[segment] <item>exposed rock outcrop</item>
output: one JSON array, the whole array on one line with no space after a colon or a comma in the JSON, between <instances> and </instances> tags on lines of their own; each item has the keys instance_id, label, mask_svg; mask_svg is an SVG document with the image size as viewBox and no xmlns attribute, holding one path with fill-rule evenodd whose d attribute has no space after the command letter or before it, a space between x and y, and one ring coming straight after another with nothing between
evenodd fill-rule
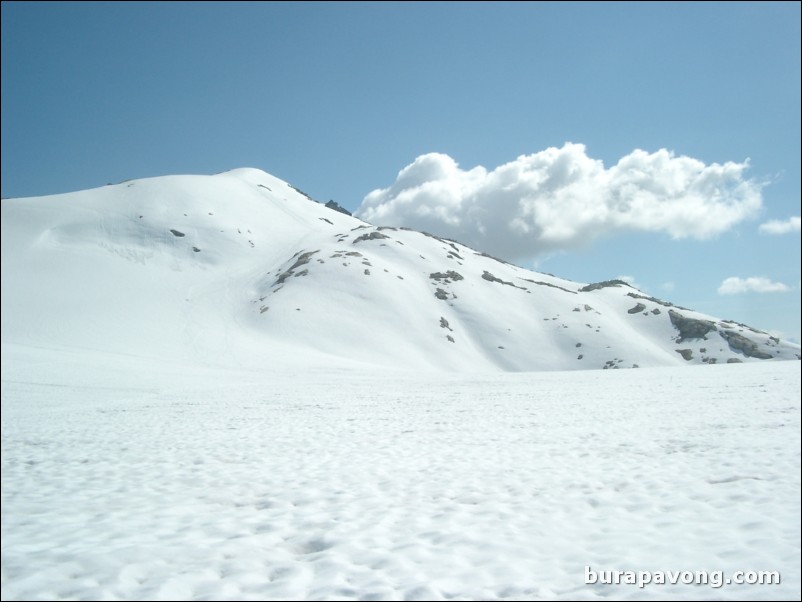
<instances>
[{"instance_id":1,"label":"exposed rock outcrop","mask_svg":"<svg viewBox=\"0 0 802 602\"><path fill-rule=\"evenodd\" d=\"M690 318L683 315L673 310L669 310L669 315L672 325L680 332L676 342L681 343L688 339L706 339L707 332L718 330L712 321Z\"/></svg>"},{"instance_id":2,"label":"exposed rock outcrop","mask_svg":"<svg viewBox=\"0 0 802 602\"><path fill-rule=\"evenodd\" d=\"M459 281L464 279L462 275L455 271L451 270L444 273L440 272L431 273L429 277L434 280L438 281L443 280L447 283L451 281Z\"/></svg>"},{"instance_id":3,"label":"exposed rock outcrop","mask_svg":"<svg viewBox=\"0 0 802 602\"><path fill-rule=\"evenodd\" d=\"M328 208L333 210L344 214L350 216L353 214L338 204L336 201L331 200L324 204Z\"/></svg>"},{"instance_id":4,"label":"exposed rock outcrop","mask_svg":"<svg viewBox=\"0 0 802 602\"><path fill-rule=\"evenodd\" d=\"M731 350L742 353L748 357L753 357L759 359L770 359L774 356L766 352L760 350L755 342L738 333L726 330L720 330L720 334L728 343Z\"/></svg>"},{"instance_id":5,"label":"exposed rock outcrop","mask_svg":"<svg viewBox=\"0 0 802 602\"><path fill-rule=\"evenodd\" d=\"M643 312L646 308L646 306L642 303L637 303L634 307L629 309L628 312L630 314L634 314Z\"/></svg>"},{"instance_id":6,"label":"exposed rock outcrop","mask_svg":"<svg viewBox=\"0 0 802 602\"><path fill-rule=\"evenodd\" d=\"M582 292L588 292L608 287L630 286L629 283L619 279L612 279L614 280L601 281L601 282L589 284L579 289L581 293Z\"/></svg>"},{"instance_id":7,"label":"exposed rock outcrop","mask_svg":"<svg viewBox=\"0 0 802 602\"><path fill-rule=\"evenodd\" d=\"M495 276L491 273L485 270L482 275L482 279L492 282L497 282L501 284L510 286L524 290L528 290L523 287L518 286L511 282L503 280Z\"/></svg>"},{"instance_id":8,"label":"exposed rock outcrop","mask_svg":"<svg viewBox=\"0 0 802 602\"><path fill-rule=\"evenodd\" d=\"M390 238L388 236L376 231L366 234L361 235L355 239L354 238L353 244L368 240L386 239Z\"/></svg>"},{"instance_id":9,"label":"exposed rock outcrop","mask_svg":"<svg viewBox=\"0 0 802 602\"><path fill-rule=\"evenodd\" d=\"M691 349L685 348L687 349L676 349L675 351L680 354L683 358L684 360L689 361L692 359L693 355L693 351Z\"/></svg>"},{"instance_id":10,"label":"exposed rock outcrop","mask_svg":"<svg viewBox=\"0 0 802 602\"><path fill-rule=\"evenodd\" d=\"M295 269L303 265L308 263L313 255L319 252L319 250L318 250L301 253L291 267L286 270L281 274L279 276L273 286L283 284L286 279L293 275Z\"/></svg>"}]
</instances>

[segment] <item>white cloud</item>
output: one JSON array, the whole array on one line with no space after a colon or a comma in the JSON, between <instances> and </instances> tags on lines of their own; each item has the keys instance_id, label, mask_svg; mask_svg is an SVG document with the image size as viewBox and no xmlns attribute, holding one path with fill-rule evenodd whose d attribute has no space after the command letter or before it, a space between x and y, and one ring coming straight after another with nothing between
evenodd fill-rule
<instances>
[{"instance_id":1,"label":"white cloud","mask_svg":"<svg viewBox=\"0 0 802 602\"><path fill-rule=\"evenodd\" d=\"M729 277L724 280L717 290L718 293L723 295L740 294L750 292L764 293L777 292L786 292L791 290L788 286L780 282L775 282L765 277L749 277L744 279L737 277Z\"/></svg>"},{"instance_id":2,"label":"white cloud","mask_svg":"<svg viewBox=\"0 0 802 602\"><path fill-rule=\"evenodd\" d=\"M667 281L661 284L661 289L667 292L673 292L675 289L675 283L672 281Z\"/></svg>"},{"instance_id":3,"label":"white cloud","mask_svg":"<svg viewBox=\"0 0 802 602\"><path fill-rule=\"evenodd\" d=\"M764 234L779 235L795 232L800 232L802 224L802 219L798 216L793 216L785 220L771 220L759 226L759 231Z\"/></svg>"},{"instance_id":4,"label":"white cloud","mask_svg":"<svg viewBox=\"0 0 802 602\"><path fill-rule=\"evenodd\" d=\"M367 194L356 214L375 225L406 226L451 238L507 259L529 259L547 253L578 246L602 235L627 230L664 232L677 239L686 238L707 239L728 230L741 221L755 215L761 207L761 184L743 177L748 163L709 164L664 150L650 153L637 149L609 168L587 155L584 145L567 143L561 148L552 148L522 157L489 171L480 165L465 171L448 155L433 153L423 155L400 171L393 185Z\"/></svg>"}]
</instances>

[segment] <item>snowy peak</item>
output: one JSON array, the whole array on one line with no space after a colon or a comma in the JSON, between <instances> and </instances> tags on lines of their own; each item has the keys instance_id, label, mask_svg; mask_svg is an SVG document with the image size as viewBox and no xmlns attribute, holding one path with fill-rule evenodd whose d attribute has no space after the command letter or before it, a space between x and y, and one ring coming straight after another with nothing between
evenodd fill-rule
<instances>
[{"instance_id":1,"label":"snowy peak","mask_svg":"<svg viewBox=\"0 0 802 602\"><path fill-rule=\"evenodd\" d=\"M182 357L216 364L256 364L266 361L357 362L411 368L458 370L558 370L798 359L801 348L745 326L694 312L645 295L620 280L586 285L522 269L452 241L408 229L372 227L330 203L321 205L296 187L256 169L239 169L212 176L175 176L128 181L98 189L48 197L2 201L3 343L98 350L156 357Z\"/></svg>"}]
</instances>

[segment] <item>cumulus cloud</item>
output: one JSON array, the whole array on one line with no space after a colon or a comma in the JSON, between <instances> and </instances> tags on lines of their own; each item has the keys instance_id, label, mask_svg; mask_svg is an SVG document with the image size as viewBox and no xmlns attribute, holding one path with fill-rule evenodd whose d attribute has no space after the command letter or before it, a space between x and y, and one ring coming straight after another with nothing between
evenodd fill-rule
<instances>
[{"instance_id":1,"label":"cumulus cloud","mask_svg":"<svg viewBox=\"0 0 802 602\"><path fill-rule=\"evenodd\" d=\"M749 277L744 279L737 277L729 277L724 280L717 290L719 294L726 295L739 294L751 292L763 293L780 292L786 292L791 290L786 284L773 281L765 277Z\"/></svg>"},{"instance_id":2,"label":"cumulus cloud","mask_svg":"<svg viewBox=\"0 0 802 602\"><path fill-rule=\"evenodd\" d=\"M764 234L779 235L795 232L799 233L802 225L802 219L798 216L793 216L785 220L771 220L759 226L759 231Z\"/></svg>"},{"instance_id":3,"label":"cumulus cloud","mask_svg":"<svg viewBox=\"0 0 802 602\"><path fill-rule=\"evenodd\" d=\"M677 239L685 238L708 239L757 214L762 204L761 184L743 176L749 163L708 164L663 150L652 153L637 149L608 168L588 156L584 145L567 143L561 148L550 148L534 154L521 156L490 171L480 166L464 170L448 155L437 153L424 154L400 171L394 184L367 194L356 214L375 225L405 226L452 238L506 259L530 259L550 252L576 247L597 237L619 231L664 232Z\"/></svg>"}]
</instances>

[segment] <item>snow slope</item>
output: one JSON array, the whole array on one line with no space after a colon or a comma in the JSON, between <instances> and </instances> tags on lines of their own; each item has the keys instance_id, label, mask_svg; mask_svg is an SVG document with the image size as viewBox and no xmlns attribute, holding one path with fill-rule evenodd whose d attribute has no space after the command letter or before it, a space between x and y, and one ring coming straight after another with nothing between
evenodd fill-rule
<instances>
[{"instance_id":1,"label":"snow slope","mask_svg":"<svg viewBox=\"0 0 802 602\"><path fill-rule=\"evenodd\" d=\"M502 263L460 244L413 231L374 227L315 202L289 184L256 169L240 169L212 176L175 176L130 181L98 189L55 196L2 201L2 341L10 345L91 350L230 366L260 366L269 363L322 362L341 365L352 363L459 371L571 370L760 360L756 357L799 359L800 347L747 327L671 306L620 282L586 291L581 284Z\"/></svg>"},{"instance_id":2,"label":"snow slope","mask_svg":"<svg viewBox=\"0 0 802 602\"><path fill-rule=\"evenodd\" d=\"M609 371L476 374L419 373L315 367L293 371L194 368L92 352L79 357L28 348L2 367L2 596L4 600L218 600L303 599L380 600L613 599L798 600L800 595L800 380L796 362ZM771 585L585 585L585 566L595 571L710 571L732 579L737 571L778 571L782 583Z\"/></svg>"}]
</instances>

